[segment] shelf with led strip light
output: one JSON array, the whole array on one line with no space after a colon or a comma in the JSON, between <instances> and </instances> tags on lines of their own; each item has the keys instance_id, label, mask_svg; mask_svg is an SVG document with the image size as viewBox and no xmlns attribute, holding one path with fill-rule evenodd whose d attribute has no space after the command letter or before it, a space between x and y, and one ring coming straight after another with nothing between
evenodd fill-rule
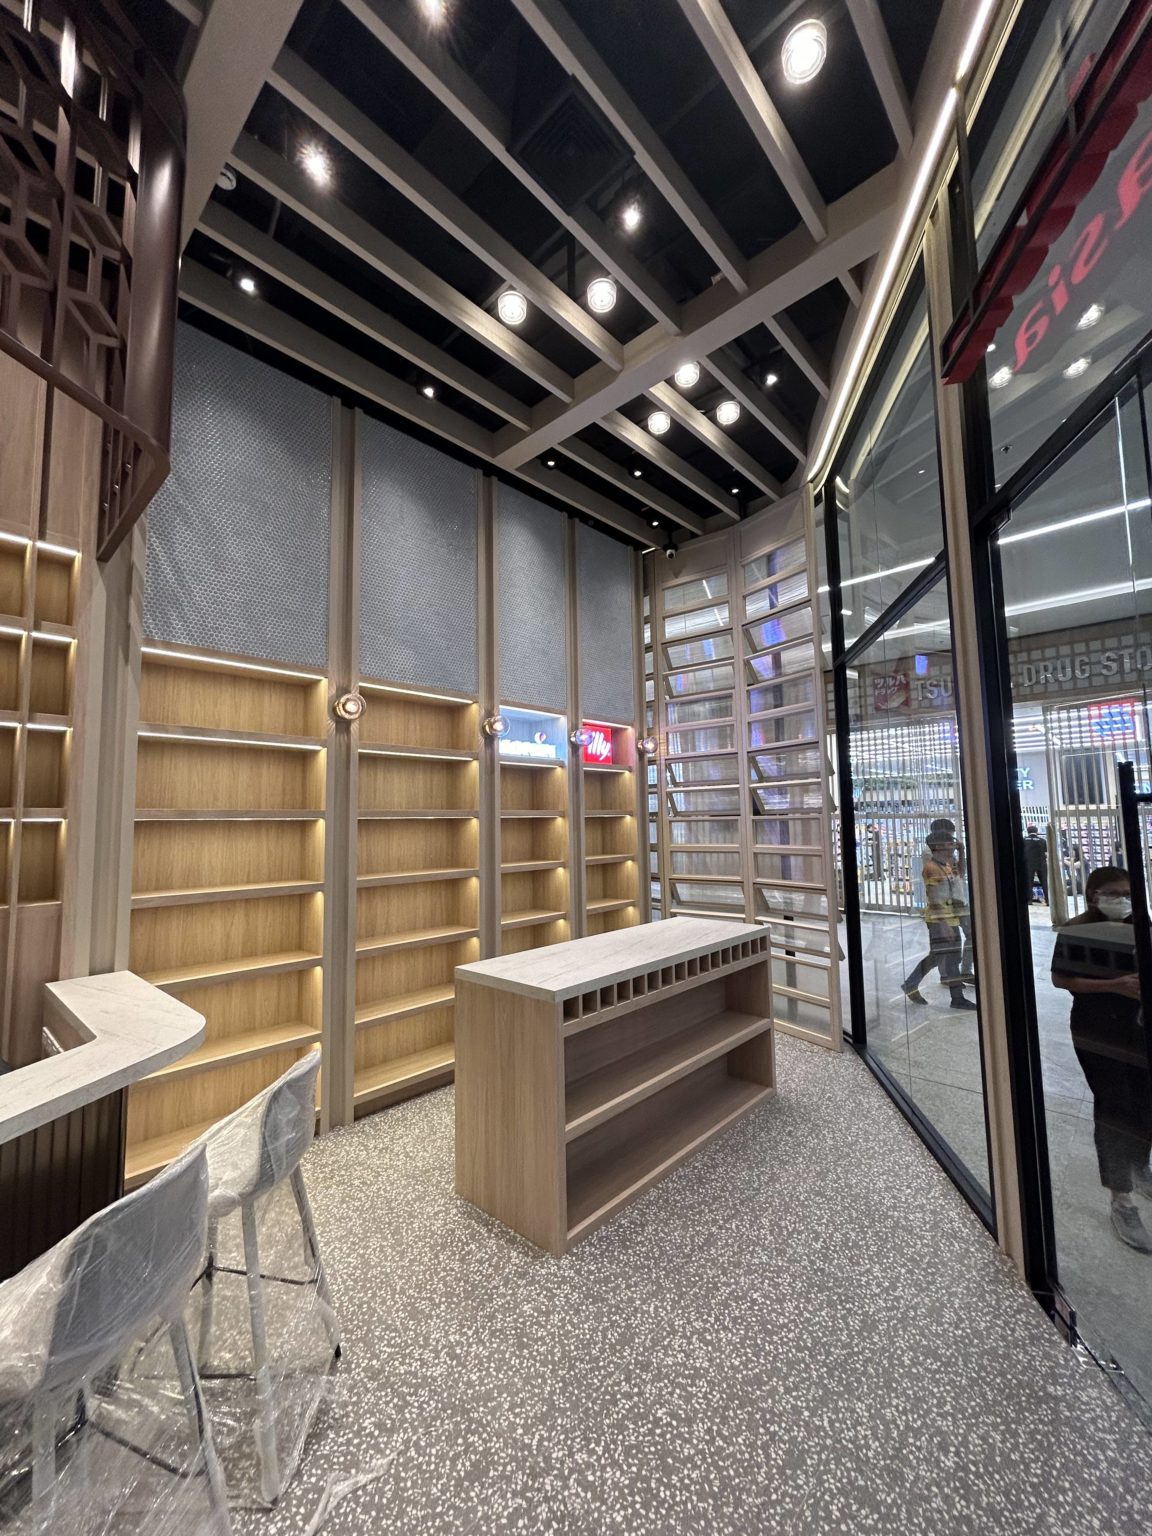
<instances>
[{"instance_id":1,"label":"shelf with led strip light","mask_svg":"<svg viewBox=\"0 0 1152 1536\"><path fill-rule=\"evenodd\" d=\"M505 955L566 941L571 936L569 823L567 815L569 799L567 726L564 717L548 712L508 708L501 714L510 721L515 742L499 742L500 828L500 950ZM515 754L539 749L551 756L520 756Z\"/></svg>"},{"instance_id":2,"label":"shelf with led strip light","mask_svg":"<svg viewBox=\"0 0 1152 1536\"><path fill-rule=\"evenodd\" d=\"M625 725L584 721L578 748L583 774L585 880L585 926L588 934L604 933L633 926L640 921L640 874L637 809L637 744L634 729Z\"/></svg>"},{"instance_id":3,"label":"shelf with led strip light","mask_svg":"<svg viewBox=\"0 0 1152 1536\"><path fill-rule=\"evenodd\" d=\"M131 1187L152 1173L198 1134L201 1127L228 1115L318 1044L322 1034L324 861L327 680L322 676L258 660L148 645L142 658L130 968L206 1015L206 1040L185 1062L133 1086L129 1095L125 1178Z\"/></svg>"},{"instance_id":4,"label":"shelf with led strip light","mask_svg":"<svg viewBox=\"0 0 1152 1536\"><path fill-rule=\"evenodd\" d=\"M451 1080L453 1061L454 967L479 957L479 710L473 699L368 680L358 686L366 707L358 725L358 876L356 884L354 1112L365 1114Z\"/></svg>"}]
</instances>

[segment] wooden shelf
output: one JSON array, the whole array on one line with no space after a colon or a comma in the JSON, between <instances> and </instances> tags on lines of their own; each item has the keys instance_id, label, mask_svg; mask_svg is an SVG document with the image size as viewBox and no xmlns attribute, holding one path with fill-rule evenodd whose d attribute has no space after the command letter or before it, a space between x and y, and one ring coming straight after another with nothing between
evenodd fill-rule
<instances>
[{"instance_id":1,"label":"wooden shelf","mask_svg":"<svg viewBox=\"0 0 1152 1536\"><path fill-rule=\"evenodd\" d=\"M478 936L478 928L466 926L447 926L445 927L410 931L382 937L361 940L356 943L356 956L360 958L389 953L398 950L433 946L437 944L469 940Z\"/></svg>"},{"instance_id":2,"label":"wooden shelf","mask_svg":"<svg viewBox=\"0 0 1152 1536\"><path fill-rule=\"evenodd\" d=\"M358 750L363 755L371 756L400 757L430 760L444 760L466 762L478 760L479 755L478 751L440 747L416 747L397 744L373 744L361 745Z\"/></svg>"},{"instance_id":3,"label":"wooden shelf","mask_svg":"<svg viewBox=\"0 0 1152 1536\"><path fill-rule=\"evenodd\" d=\"M137 808L134 814L136 821L324 821L325 811L316 809L238 810L170 809L166 808Z\"/></svg>"},{"instance_id":4,"label":"wooden shelf","mask_svg":"<svg viewBox=\"0 0 1152 1536\"><path fill-rule=\"evenodd\" d=\"M365 888L412 883L478 877L479 871L473 867L428 869L383 874L368 875L358 877L357 884L359 888Z\"/></svg>"},{"instance_id":5,"label":"wooden shelf","mask_svg":"<svg viewBox=\"0 0 1152 1536\"><path fill-rule=\"evenodd\" d=\"M394 996L385 1002L365 1005L356 1009L355 1022L358 1029L393 1020L405 1018L434 1009L454 1006L455 986L441 986Z\"/></svg>"},{"instance_id":6,"label":"wooden shelf","mask_svg":"<svg viewBox=\"0 0 1152 1536\"><path fill-rule=\"evenodd\" d=\"M619 818L632 817L635 813L631 810L589 810L585 812L586 819Z\"/></svg>"},{"instance_id":7,"label":"wooden shelf","mask_svg":"<svg viewBox=\"0 0 1152 1536\"><path fill-rule=\"evenodd\" d=\"M513 929L536 926L567 919L567 910L528 909L510 913L501 919L501 929Z\"/></svg>"},{"instance_id":8,"label":"wooden shelf","mask_svg":"<svg viewBox=\"0 0 1152 1536\"><path fill-rule=\"evenodd\" d=\"M28 718L28 724L33 727L51 728L59 732L71 729L72 723L70 716L63 714L59 714L44 712L31 712ZM6 711L0 718L18 718L18 711Z\"/></svg>"},{"instance_id":9,"label":"wooden shelf","mask_svg":"<svg viewBox=\"0 0 1152 1536\"><path fill-rule=\"evenodd\" d=\"M153 1074L149 1080L166 1080L209 1068L257 1058L263 1055L311 1045L320 1040L320 1032L300 1022L294 1022L211 1042Z\"/></svg>"},{"instance_id":10,"label":"wooden shelf","mask_svg":"<svg viewBox=\"0 0 1152 1536\"><path fill-rule=\"evenodd\" d=\"M501 810L501 819L550 820L566 820L566 814L561 811L552 811L532 809L513 809L509 810Z\"/></svg>"},{"instance_id":11,"label":"wooden shelf","mask_svg":"<svg viewBox=\"0 0 1152 1536\"><path fill-rule=\"evenodd\" d=\"M260 882L234 886L220 886L166 890L138 893L132 897L132 910L140 910L150 908L282 896L315 894L324 891L322 882L291 881L287 882Z\"/></svg>"},{"instance_id":12,"label":"wooden shelf","mask_svg":"<svg viewBox=\"0 0 1152 1536\"><path fill-rule=\"evenodd\" d=\"M308 736L282 735L263 732L180 725L156 722L140 723L139 734L156 739L171 738L177 741L190 740L200 744L216 744L224 746L251 745L288 750L320 751L326 744L323 738Z\"/></svg>"},{"instance_id":13,"label":"wooden shelf","mask_svg":"<svg viewBox=\"0 0 1152 1536\"><path fill-rule=\"evenodd\" d=\"M635 862L637 856L635 852L623 854L595 855L587 856L585 861L587 865L594 865L599 866Z\"/></svg>"},{"instance_id":14,"label":"wooden shelf","mask_svg":"<svg viewBox=\"0 0 1152 1536\"><path fill-rule=\"evenodd\" d=\"M606 1120L668 1086L771 1027L771 1020L736 1011L722 1011L711 1019L670 1036L656 1046L635 1052L569 1083L566 1104L566 1140L573 1140Z\"/></svg>"},{"instance_id":15,"label":"wooden shelf","mask_svg":"<svg viewBox=\"0 0 1152 1536\"><path fill-rule=\"evenodd\" d=\"M634 770L628 765L589 764L582 764L584 772L594 774L629 774Z\"/></svg>"},{"instance_id":16,"label":"wooden shelf","mask_svg":"<svg viewBox=\"0 0 1152 1536\"><path fill-rule=\"evenodd\" d=\"M171 990L235 979L246 976L282 974L311 968L322 964L323 956L303 951L289 951L280 953L230 960L215 961L193 966L146 974L144 979L162 989Z\"/></svg>"},{"instance_id":17,"label":"wooden shelf","mask_svg":"<svg viewBox=\"0 0 1152 1536\"><path fill-rule=\"evenodd\" d=\"M558 869L566 867L564 859L557 860L532 860L521 862L510 862L501 864L501 874L509 874L528 873Z\"/></svg>"},{"instance_id":18,"label":"wooden shelf","mask_svg":"<svg viewBox=\"0 0 1152 1536\"><path fill-rule=\"evenodd\" d=\"M418 810L360 810L358 814L359 820L476 820L479 814L476 810L446 809L422 809Z\"/></svg>"},{"instance_id":19,"label":"wooden shelf","mask_svg":"<svg viewBox=\"0 0 1152 1536\"><path fill-rule=\"evenodd\" d=\"M771 1095L773 1088L734 1077L712 1078L698 1087L690 1076L671 1089L677 1097L675 1112L665 1116L644 1135L623 1146L613 1143L568 1176L568 1239L575 1242L615 1214L706 1143Z\"/></svg>"},{"instance_id":20,"label":"wooden shelf","mask_svg":"<svg viewBox=\"0 0 1152 1536\"><path fill-rule=\"evenodd\" d=\"M355 1074L354 1102L358 1105L379 1095L407 1088L412 1088L440 1077L451 1071L454 1066L454 1046L447 1044L410 1054L372 1068L362 1069Z\"/></svg>"},{"instance_id":21,"label":"wooden shelf","mask_svg":"<svg viewBox=\"0 0 1152 1536\"><path fill-rule=\"evenodd\" d=\"M549 770L558 770L563 771L569 766L566 762L558 760L543 760L508 758L500 757L499 761L501 770L530 770L534 771Z\"/></svg>"},{"instance_id":22,"label":"wooden shelf","mask_svg":"<svg viewBox=\"0 0 1152 1536\"><path fill-rule=\"evenodd\" d=\"M589 901L586 906L586 910L589 915L606 913L624 909L638 905L638 897L626 897L624 898L603 898Z\"/></svg>"},{"instance_id":23,"label":"wooden shelf","mask_svg":"<svg viewBox=\"0 0 1152 1536\"><path fill-rule=\"evenodd\" d=\"M130 1145L125 1155L125 1190L130 1191L164 1168L193 1142L216 1124L215 1120L200 1122Z\"/></svg>"}]
</instances>

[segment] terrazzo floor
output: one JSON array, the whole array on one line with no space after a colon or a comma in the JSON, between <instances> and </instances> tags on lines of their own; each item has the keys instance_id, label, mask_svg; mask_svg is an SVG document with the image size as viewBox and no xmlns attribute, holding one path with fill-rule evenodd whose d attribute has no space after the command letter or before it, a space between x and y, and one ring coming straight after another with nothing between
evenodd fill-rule
<instances>
[{"instance_id":1,"label":"terrazzo floor","mask_svg":"<svg viewBox=\"0 0 1152 1536\"><path fill-rule=\"evenodd\" d=\"M1152 1495L1152 1441L1098 1372L1064 1345L934 1161L860 1062L781 1039L778 1094L566 1258L556 1262L456 1200L452 1192L452 1092L445 1089L329 1135L313 1147L305 1167L345 1338L345 1356L290 1492L273 1513L237 1515L238 1536L307 1532L327 1483L376 1474L331 1508L320 1535L486 1533L674 1536L755 1533L1020 1536L1147 1533Z\"/></svg>"}]
</instances>

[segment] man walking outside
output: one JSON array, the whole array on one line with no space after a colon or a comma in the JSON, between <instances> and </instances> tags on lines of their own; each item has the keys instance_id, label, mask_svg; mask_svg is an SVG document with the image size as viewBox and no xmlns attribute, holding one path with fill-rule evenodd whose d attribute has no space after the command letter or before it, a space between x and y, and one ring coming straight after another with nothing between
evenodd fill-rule
<instances>
[{"instance_id":1,"label":"man walking outside","mask_svg":"<svg viewBox=\"0 0 1152 1536\"><path fill-rule=\"evenodd\" d=\"M1024 841L1024 853L1026 884L1029 904L1033 899L1033 888L1039 883L1043 904L1049 904L1048 881L1048 856L1047 841L1040 833L1036 824L1029 824L1026 828L1026 835Z\"/></svg>"}]
</instances>

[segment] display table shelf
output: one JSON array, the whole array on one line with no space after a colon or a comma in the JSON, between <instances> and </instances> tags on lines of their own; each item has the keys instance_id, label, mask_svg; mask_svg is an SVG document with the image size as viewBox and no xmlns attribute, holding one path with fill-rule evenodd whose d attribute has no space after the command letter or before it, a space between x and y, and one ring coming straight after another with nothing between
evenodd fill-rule
<instances>
[{"instance_id":1,"label":"display table shelf","mask_svg":"<svg viewBox=\"0 0 1152 1536\"><path fill-rule=\"evenodd\" d=\"M456 974L456 1192L546 1250L561 1255L713 1137L772 1094L775 1080L767 935L761 927L693 918L676 919L458 967Z\"/></svg>"}]
</instances>

